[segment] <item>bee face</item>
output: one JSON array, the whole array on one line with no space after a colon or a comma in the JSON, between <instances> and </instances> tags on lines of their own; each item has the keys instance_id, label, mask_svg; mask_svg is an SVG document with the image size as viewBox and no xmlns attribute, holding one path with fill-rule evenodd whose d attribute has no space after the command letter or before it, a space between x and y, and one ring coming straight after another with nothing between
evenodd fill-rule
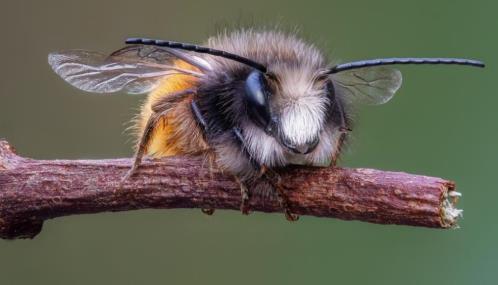
<instances>
[{"instance_id":1,"label":"bee face","mask_svg":"<svg viewBox=\"0 0 498 285\"><path fill-rule=\"evenodd\" d=\"M279 141L286 147L295 153L304 154L312 152L319 143L327 112L331 102L329 101L328 90L323 82L317 82L315 79L316 70L297 68L287 68L283 71L278 73L279 83L279 87L274 100L275 105L278 106L277 112L279 131Z\"/></svg>"},{"instance_id":2,"label":"bee face","mask_svg":"<svg viewBox=\"0 0 498 285\"><path fill-rule=\"evenodd\" d=\"M316 71L285 67L272 72L270 76L266 76L258 71L251 72L245 81L245 96L247 104L248 115L252 122L271 136L288 151L298 154L307 154L313 151L319 143L323 124L326 118L327 109L330 105L330 97L324 81L316 81Z\"/></svg>"}]
</instances>

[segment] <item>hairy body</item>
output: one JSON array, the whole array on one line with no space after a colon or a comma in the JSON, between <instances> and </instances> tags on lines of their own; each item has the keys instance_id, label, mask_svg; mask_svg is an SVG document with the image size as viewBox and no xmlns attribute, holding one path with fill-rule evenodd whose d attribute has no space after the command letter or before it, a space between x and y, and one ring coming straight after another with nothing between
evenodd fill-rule
<instances>
[{"instance_id":1,"label":"hairy body","mask_svg":"<svg viewBox=\"0 0 498 285\"><path fill-rule=\"evenodd\" d=\"M195 120L190 108L190 104L193 98L193 94L189 96L181 99L167 115L161 118L159 123L154 127L150 138L146 147L148 155L159 158L160 157L185 154L194 155L209 152L209 147L205 140L201 130ZM148 122L154 112L151 106L179 92L197 87L199 81L190 76L181 74L167 76L162 79L157 88L150 92L142 107L137 119L135 119L135 131L137 140L139 141L146 128ZM174 65L183 68L187 68L194 69L194 67L178 60Z\"/></svg>"},{"instance_id":2,"label":"hairy body","mask_svg":"<svg viewBox=\"0 0 498 285\"><path fill-rule=\"evenodd\" d=\"M184 75L174 75L165 77L157 88L150 93L142 109L138 123L138 134L142 134L152 113L151 106L180 91L195 88L196 92L182 99L155 128L147 146L147 154L157 157L184 154L204 154L214 158L216 165L230 173L246 178L259 174L259 170L251 164L274 168L294 164L304 164L326 166L336 159L344 140L345 134L337 129L342 126L343 117L336 115L340 112L329 111L331 104L336 104L335 108L343 108L341 98L336 98L332 102L326 82L314 80L327 67L323 55L313 46L302 41L295 36L277 32L259 32L248 30L221 35L208 40L207 46L213 48L235 53L253 59L266 65L278 79L275 88L273 108L280 118L281 136L294 145L304 145L319 136L319 142L314 151L307 154L296 153L281 145L276 138L266 133L251 121L245 109L244 99L240 94L243 90L245 80L251 71L248 67L226 59L209 56L202 57L214 69L201 79L197 79ZM190 103L195 99L207 124L207 129L203 130L191 110ZM244 141L244 145L233 133L233 128L240 128ZM177 61L179 67L196 69L182 61Z\"/></svg>"}]
</instances>

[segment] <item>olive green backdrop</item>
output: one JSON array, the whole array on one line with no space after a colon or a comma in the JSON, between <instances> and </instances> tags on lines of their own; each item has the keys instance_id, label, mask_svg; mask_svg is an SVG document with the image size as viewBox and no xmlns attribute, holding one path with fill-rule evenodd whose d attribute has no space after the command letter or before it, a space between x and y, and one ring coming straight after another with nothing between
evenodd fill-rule
<instances>
[{"instance_id":1,"label":"olive green backdrop","mask_svg":"<svg viewBox=\"0 0 498 285\"><path fill-rule=\"evenodd\" d=\"M364 108L358 119L353 142L341 164L352 167L369 167L438 176L454 180L464 196L460 203L465 215L459 230L438 230L304 217L297 223L290 224L280 215L256 214L246 217L234 211L219 211L211 218L195 210L151 210L65 217L46 222L42 233L33 240L0 241L0 284L405 284L496 284L498 275L498 228L496 224L498 193L496 186L498 134L496 109L498 102L496 91L498 48L497 1L237 1L210 1L126 0L110 2L99 0L73 1L4 1L0 9L0 136L9 140L22 155L43 159L66 158L105 158L129 156L133 153L127 136L123 131L144 97L120 94L109 96L90 95L74 89L53 74L46 61L48 52L63 49L82 48L109 52L120 47L124 37L138 35L199 43L221 27L240 22L271 23L299 27L306 37L318 43L331 58L346 60L398 56L456 56L480 58L488 63L487 70L442 66L401 66L405 83L395 98L384 106Z\"/></svg>"}]
</instances>

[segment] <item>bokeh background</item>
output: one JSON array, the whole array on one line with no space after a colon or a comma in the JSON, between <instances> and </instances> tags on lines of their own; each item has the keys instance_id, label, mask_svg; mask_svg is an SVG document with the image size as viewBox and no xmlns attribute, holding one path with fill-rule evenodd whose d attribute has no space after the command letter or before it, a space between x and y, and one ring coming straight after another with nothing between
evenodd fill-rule
<instances>
[{"instance_id":1,"label":"bokeh background","mask_svg":"<svg viewBox=\"0 0 498 285\"><path fill-rule=\"evenodd\" d=\"M257 214L246 217L234 211L219 211L209 218L196 210L153 210L65 217L46 222L42 233L33 240L0 241L0 284L330 284L498 284L498 229L496 219L498 195L496 184L498 144L497 113L498 97L496 93L498 46L496 13L498 5L497 1L258 1L208 1L132 0L34 1L3 1L0 10L0 136L9 140L22 155L43 159L68 158L106 158L130 156L132 152L128 137L123 131L144 97L120 94L109 96L90 95L72 88L51 71L46 61L49 51L78 48L111 52L121 46L124 37L137 35L200 43L220 27L241 23L278 24L285 27L299 27L303 35L317 43L331 58L345 60L398 56L430 56L473 57L487 61L486 70L443 66L401 66L405 83L395 98L385 106L364 108L359 116L354 140L341 164L350 167L368 167L438 176L454 180L464 196L459 205L466 211L459 230L439 230L399 226L387 226L302 216L299 223L289 224L281 215Z\"/></svg>"}]
</instances>

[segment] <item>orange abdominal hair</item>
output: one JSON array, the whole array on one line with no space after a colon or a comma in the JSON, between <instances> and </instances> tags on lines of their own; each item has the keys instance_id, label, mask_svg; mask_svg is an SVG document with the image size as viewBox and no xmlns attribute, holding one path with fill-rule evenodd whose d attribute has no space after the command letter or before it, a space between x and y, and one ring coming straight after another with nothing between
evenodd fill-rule
<instances>
[{"instance_id":1,"label":"orange abdominal hair","mask_svg":"<svg viewBox=\"0 0 498 285\"><path fill-rule=\"evenodd\" d=\"M191 114L190 105L192 98L188 97L181 102L166 116L162 118L160 122L154 129L151 137L147 146L147 154L155 157L159 157L176 155L197 153L207 148L207 145L199 132L192 131L197 129ZM150 92L146 100L141 109L136 128L139 134L143 133L148 120L152 113L152 106L163 98L181 91L194 88L197 84L197 78L183 74L174 74L165 76L154 90ZM182 60L178 60L173 64L179 68L191 70L198 72L198 69Z\"/></svg>"}]
</instances>

